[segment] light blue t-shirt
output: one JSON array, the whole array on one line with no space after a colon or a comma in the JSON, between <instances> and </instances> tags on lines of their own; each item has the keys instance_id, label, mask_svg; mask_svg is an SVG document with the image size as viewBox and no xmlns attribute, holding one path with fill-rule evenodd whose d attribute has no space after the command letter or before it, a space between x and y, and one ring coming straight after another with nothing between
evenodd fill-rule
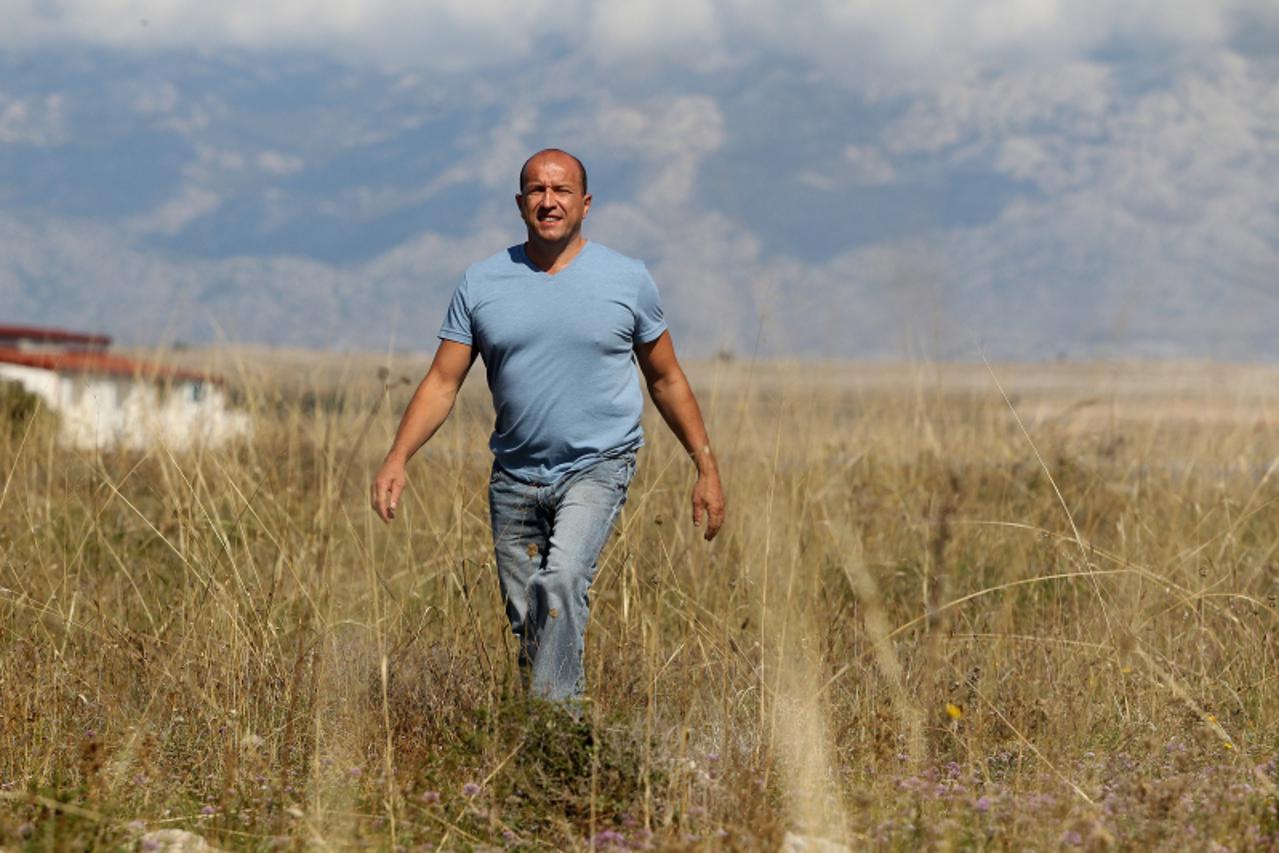
<instances>
[{"instance_id":1,"label":"light blue t-shirt","mask_svg":"<svg viewBox=\"0 0 1279 853\"><path fill-rule=\"evenodd\" d=\"M587 242L568 267L551 276L530 263L520 244L469 267L454 294L438 337L476 347L485 363L497 420L489 443L498 465L519 479L546 485L603 458L637 448L644 442L640 422L644 404L633 357L634 345L654 341L667 329L657 289L644 264L593 242Z\"/></svg>"}]
</instances>

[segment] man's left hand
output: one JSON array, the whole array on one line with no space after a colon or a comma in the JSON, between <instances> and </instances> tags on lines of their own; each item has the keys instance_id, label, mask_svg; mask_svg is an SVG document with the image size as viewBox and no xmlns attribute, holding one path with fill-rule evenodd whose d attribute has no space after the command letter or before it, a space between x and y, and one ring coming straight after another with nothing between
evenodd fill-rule
<instances>
[{"instance_id":1,"label":"man's left hand","mask_svg":"<svg viewBox=\"0 0 1279 853\"><path fill-rule=\"evenodd\" d=\"M701 527L703 520L707 521L704 536L705 541L713 540L723 523L725 516L725 500L718 474L713 472L699 474L692 492L692 510L694 527Z\"/></svg>"}]
</instances>

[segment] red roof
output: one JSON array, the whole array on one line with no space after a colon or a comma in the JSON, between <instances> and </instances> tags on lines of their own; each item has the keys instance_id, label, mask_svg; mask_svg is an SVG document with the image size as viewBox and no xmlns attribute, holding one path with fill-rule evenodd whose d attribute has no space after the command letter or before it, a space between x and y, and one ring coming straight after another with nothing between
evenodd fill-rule
<instances>
[{"instance_id":1,"label":"red roof","mask_svg":"<svg viewBox=\"0 0 1279 853\"><path fill-rule=\"evenodd\" d=\"M110 345L112 339L108 336L73 332L49 328L18 326L6 326L0 325L0 339L23 339L51 343L76 344L98 347L106 347Z\"/></svg>"},{"instance_id":2,"label":"red roof","mask_svg":"<svg viewBox=\"0 0 1279 853\"><path fill-rule=\"evenodd\" d=\"M221 377L192 370L170 367L103 353L75 351L51 352L28 351L9 348L0 348L0 363L7 363L60 372L136 377L161 380L222 382Z\"/></svg>"}]
</instances>

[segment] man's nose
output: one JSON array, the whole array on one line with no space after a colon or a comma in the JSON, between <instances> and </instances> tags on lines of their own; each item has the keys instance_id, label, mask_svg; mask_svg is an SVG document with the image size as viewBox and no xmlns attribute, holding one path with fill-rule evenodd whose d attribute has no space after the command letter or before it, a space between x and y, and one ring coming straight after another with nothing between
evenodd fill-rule
<instances>
[{"instance_id":1,"label":"man's nose","mask_svg":"<svg viewBox=\"0 0 1279 853\"><path fill-rule=\"evenodd\" d=\"M553 190L547 189L541 199L540 208L547 209L557 206L558 200L556 195Z\"/></svg>"}]
</instances>

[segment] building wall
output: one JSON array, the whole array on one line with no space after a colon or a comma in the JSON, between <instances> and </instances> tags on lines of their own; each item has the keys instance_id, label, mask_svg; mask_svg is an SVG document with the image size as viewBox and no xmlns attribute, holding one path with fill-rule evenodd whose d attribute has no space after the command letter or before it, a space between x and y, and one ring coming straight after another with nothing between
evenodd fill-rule
<instances>
[{"instance_id":1,"label":"building wall","mask_svg":"<svg viewBox=\"0 0 1279 853\"><path fill-rule=\"evenodd\" d=\"M0 378L18 381L60 416L62 442L81 449L121 447L140 449L158 443L177 450L195 445L217 445L250 433L248 414L229 410L223 390L215 384L187 380L165 384L127 377L62 374L50 370L0 363Z\"/></svg>"},{"instance_id":2,"label":"building wall","mask_svg":"<svg viewBox=\"0 0 1279 853\"><path fill-rule=\"evenodd\" d=\"M16 381L29 392L41 398L47 407L57 410L61 404L61 393L58 375L52 371L12 364L0 363L0 380Z\"/></svg>"}]
</instances>

